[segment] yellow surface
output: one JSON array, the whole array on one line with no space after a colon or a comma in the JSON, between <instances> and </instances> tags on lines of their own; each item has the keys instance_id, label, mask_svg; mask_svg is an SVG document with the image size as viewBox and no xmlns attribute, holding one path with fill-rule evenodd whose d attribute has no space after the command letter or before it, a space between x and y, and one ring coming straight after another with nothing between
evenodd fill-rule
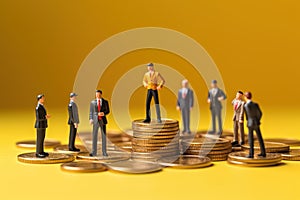
<instances>
[{"instance_id":1,"label":"yellow surface","mask_svg":"<svg viewBox=\"0 0 300 200\"><path fill-rule=\"evenodd\" d=\"M255 0L251 1L229 0L199 0L181 1L177 0L127 1L76 1L70 0L58 1L50 0L40 1L36 0L20 1L1 0L0 5L0 35L0 64L1 68L0 79L1 96L0 101L0 155L1 199L84 199L183 199L187 198L200 199L297 199L300 162L287 162L281 166L266 168L243 168L229 165L225 162L216 163L210 168L191 170L164 169L161 173L142 175L127 175L108 172L91 174L74 174L62 172L57 165L30 165L18 163L15 156L26 151L15 148L15 142L25 139L35 139L34 120L35 96L41 92L46 93L46 107L52 116L46 138L55 138L67 143L68 128L66 124L67 115L66 108L68 94L72 89L77 71L87 54L99 43L113 35L126 30L139 27L162 27L176 30L193 38L205 48L218 66L223 78L228 96L228 110L225 123L225 129L231 129L231 116L230 101L238 89L251 90L254 94L254 99L259 102L264 113L262 130L265 137L285 137L299 138L299 102L300 98L299 79L300 16L299 12L300 4L299 0ZM206 101L207 89L201 77L196 75L189 64L178 56L168 52L148 49L131 52L115 60L101 78L99 84L105 93L106 98L110 99L114 84L125 72L133 67L150 61L164 64L179 69L193 84L201 109L200 129L207 129L209 125L209 115ZM134 94L130 102L130 113L134 118L143 116L145 91L139 88ZM160 92L161 99L173 118L179 119L178 113L172 109L176 97L166 89ZM112 115L109 115L110 129L116 129ZM81 120L87 119L82 116Z\"/></svg>"}]
</instances>

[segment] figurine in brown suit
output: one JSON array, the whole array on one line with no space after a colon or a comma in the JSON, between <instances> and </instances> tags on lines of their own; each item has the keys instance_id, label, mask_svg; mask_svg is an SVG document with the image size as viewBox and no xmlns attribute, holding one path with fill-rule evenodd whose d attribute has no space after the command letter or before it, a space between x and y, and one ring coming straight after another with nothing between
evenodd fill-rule
<instances>
[{"instance_id":1,"label":"figurine in brown suit","mask_svg":"<svg viewBox=\"0 0 300 200\"><path fill-rule=\"evenodd\" d=\"M242 91L238 91L236 95L236 97L232 102L234 113L233 119L234 137L232 144L233 147L237 147L241 145L245 144L244 124L244 108L245 102L243 99L243 93Z\"/></svg>"}]
</instances>

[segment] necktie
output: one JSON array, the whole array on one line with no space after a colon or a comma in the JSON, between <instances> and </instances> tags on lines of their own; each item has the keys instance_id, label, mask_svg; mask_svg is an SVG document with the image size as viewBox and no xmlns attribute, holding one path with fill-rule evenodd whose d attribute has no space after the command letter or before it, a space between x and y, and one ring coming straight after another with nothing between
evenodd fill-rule
<instances>
[{"instance_id":1,"label":"necktie","mask_svg":"<svg viewBox=\"0 0 300 200\"><path fill-rule=\"evenodd\" d=\"M235 102L234 109L237 110L239 103L240 102Z\"/></svg>"},{"instance_id":2,"label":"necktie","mask_svg":"<svg viewBox=\"0 0 300 200\"><path fill-rule=\"evenodd\" d=\"M183 90L182 95L183 99L185 99L187 94L187 91L185 90Z\"/></svg>"},{"instance_id":3,"label":"necktie","mask_svg":"<svg viewBox=\"0 0 300 200\"><path fill-rule=\"evenodd\" d=\"M100 113L101 108L100 99L98 101L98 113ZM98 115L98 120L101 120L102 117Z\"/></svg>"}]
</instances>

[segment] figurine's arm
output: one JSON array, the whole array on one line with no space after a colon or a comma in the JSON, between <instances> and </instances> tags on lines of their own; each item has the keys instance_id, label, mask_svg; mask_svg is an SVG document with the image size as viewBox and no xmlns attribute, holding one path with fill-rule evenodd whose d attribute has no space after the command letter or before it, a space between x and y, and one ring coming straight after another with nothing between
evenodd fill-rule
<instances>
[{"instance_id":1,"label":"figurine's arm","mask_svg":"<svg viewBox=\"0 0 300 200\"><path fill-rule=\"evenodd\" d=\"M73 104L71 108L72 108L72 110L73 122L75 126L78 126L79 122L79 118L77 105L75 104Z\"/></svg>"},{"instance_id":2,"label":"figurine's arm","mask_svg":"<svg viewBox=\"0 0 300 200\"><path fill-rule=\"evenodd\" d=\"M194 95L192 90L191 91L190 89L191 95L190 99L191 97L190 103L190 107L191 109L194 105Z\"/></svg>"},{"instance_id":3,"label":"figurine's arm","mask_svg":"<svg viewBox=\"0 0 300 200\"><path fill-rule=\"evenodd\" d=\"M258 120L260 121L262 117L262 112L258 104L256 104L257 108L257 110L258 114L257 112Z\"/></svg>"},{"instance_id":4,"label":"figurine's arm","mask_svg":"<svg viewBox=\"0 0 300 200\"><path fill-rule=\"evenodd\" d=\"M211 95L209 91L208 93L208 97L207 102L210 103L211 103Z\"/></svg>"},{"instance_id":5,"label":"figurine's arm","mask_svg":"<svg viewBox=\"0 0 300 200\"><path fill-rule=\"evenodd\" d=\"M143 86L147 88L148 86L148 82L146 74L145 73L143 80Z\"/></svg>"},{"instance_id":6,"label":"figurine's arm","mask_svg":"<svg viewBox=\"0 0 300 200\"><path fill-rule=\"evenodd\" d=\"M221 89L220 92L220 97L218 97L218 100L221 101L226 100L227 96L225 94Z\"/></svg>"},{"instance_id":7,"label":"figurine's arm","mask_svg":"<svg viewBox=\"0 0 300 200\"><path fill-rule=\"evenodd\" d=\"M105 103L105 107L104 112L103 110L104 115L108 115L110 112L109 104L108 101L104 101L107 103Z\"/></svg>"},{"instance_id":8,"label":"figurine's arm","mask_svg":"<svg viewBox=\"0 0 300 200\"><path fill-rule=\"evenodd\" d=\"M180 100L181 92L179 91L178 90L177 103L176 109L179 110L180 110Z\"/></svg>"},{"instance_id":9,"label":"figurine's arm","mask_svg":"<svg viewBox=\"0 0 300 200\"><path fill-rule=\"evenodd\" d=\"M158 83L159 81L158 86L159 88L163 88L161 87L165 84L165 80L159 72L158 74Z\"/></svg>"},{"instance_id":10,"label":"figurine's arm","mask_svg":"<svg viewBox=\"0 0 300 200\"><path fill-rule=\"evenodd\" d=\"M239 118L239 122L242 123L243 123L244 117L244 111L245 113L244 108L244 102L242 102L240 114Z\"/></svg>"},{"instance_id":11,"label":"figurine's arm","mask_svg":"<svg viewBox=\"0 0 300 200\"><path fill-rule=\"evenodd\" d=\"M90 106L90 108L89 119L91 125L93 122L93 115L94 109L94 105L91 101Z\"/></svg>"}]
</instances>

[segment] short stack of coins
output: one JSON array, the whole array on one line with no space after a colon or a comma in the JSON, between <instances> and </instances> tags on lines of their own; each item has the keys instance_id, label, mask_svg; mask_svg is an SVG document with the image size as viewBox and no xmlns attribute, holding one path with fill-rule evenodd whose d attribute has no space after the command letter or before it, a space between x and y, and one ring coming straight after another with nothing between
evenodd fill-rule
<instances>
[{"instance_id":1,"label":"short stack of coins","mask_svg":"<svg viewBox=\"0 0 300 200\"><path fill-rule=\"evenodd\" d=\"M164 157L174 156L179 155L180 151L179 150L179 124L177 120L166 119L161 122L153 121L150 123L143 123L143 120L136 120L132 122L133 137L132 142L132 159L143 159L147 160L148 159L152 160L158 159Z\"/></svg>"},{"instance_id":2,"label":"short stack of coins","mask_svg":"<svg viewBox=\"0 0 300 200\"><path fill-rule=\"evenodd\" d=\"M198 138L182 140L181 143L182 153L183 151L185 155L196 155L205 156L209 157L212 161L223 161L227 160L228 155L232 150L231 142L228 140L220 138L214 138L200 137L202 138Z\"/></svg>"}]
</instances>

